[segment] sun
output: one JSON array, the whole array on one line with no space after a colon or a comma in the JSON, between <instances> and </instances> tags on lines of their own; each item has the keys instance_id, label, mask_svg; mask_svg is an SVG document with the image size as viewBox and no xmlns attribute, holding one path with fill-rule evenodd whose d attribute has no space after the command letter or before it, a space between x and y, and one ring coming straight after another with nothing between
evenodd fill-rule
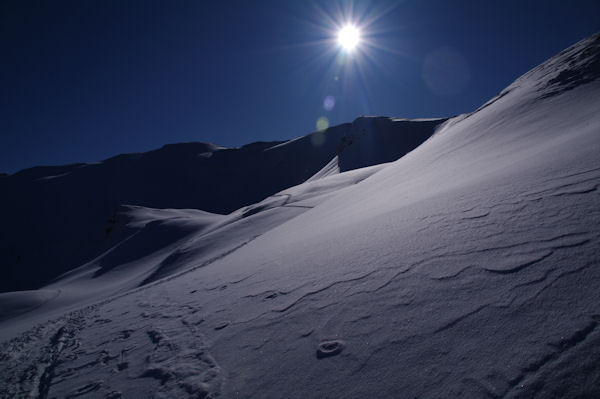
<instances>
[{"instance_id":1,"label":"sun","mask_svg":"<svg viewBox=\"0 0 600 399\"><path fill-rule=\"evenodd\" d=\"M341 47L348 51L352 51L356 47L360 40L360 31L355 26L347 25L338 31L338 42Z\"/></svg>"}]
</instances>

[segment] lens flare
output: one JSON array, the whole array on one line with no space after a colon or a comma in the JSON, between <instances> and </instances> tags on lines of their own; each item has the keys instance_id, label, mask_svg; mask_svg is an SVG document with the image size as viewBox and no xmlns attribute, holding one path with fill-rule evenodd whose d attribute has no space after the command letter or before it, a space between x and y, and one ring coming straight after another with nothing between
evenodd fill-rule
<instances>
[{"instance_id":1,"label":"lens flare","mask_svg":"<svg viewBox=\"0 0 600 399\"><path fill-rule=\"evenodd\" d=\"M323 102L323 108L328 111L330 111L334 108L335 104L335 98L332 96L330 95L326 97L325 98Z\"/></svg>"},{"instance_id":2,"label":"lens flare","mask_svg":"<svg viewBox=\"0 0 600 399\"><path fill-rule=\"evenodd\" d=\"M313 133L310 137L311 144L315 147L320 147L324 144L325 140L325 136L324 132L318 131L320 132Z\"/></svg>"},{"instance_id":3,"label":"lens flare","mask_svg":"<svg viewBox=\"0 0 600 399\"><path fill-rule=\"evenodd\" d=\"M329 120L325 117L323 116L319 118L318 119L316 124L317 130L322 132L326 130L329 126Z\"/></svg>"}]
</instances>

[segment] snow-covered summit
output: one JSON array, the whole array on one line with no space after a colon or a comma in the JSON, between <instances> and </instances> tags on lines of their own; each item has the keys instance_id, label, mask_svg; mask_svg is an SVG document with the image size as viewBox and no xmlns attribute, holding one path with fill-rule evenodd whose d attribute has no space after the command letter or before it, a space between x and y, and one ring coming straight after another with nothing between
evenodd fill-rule
<instances>
[{"instance_id":1,"label":"snow-covered summit","mask_svg":"<svg viewBox=\"0 0 600 399\"><path fill-rule=\"evenodd\" d=\"M542 98L551 97L593 81L600 77L600 32L585 39L566 49L551 59L530 71L524 75L508 88L509 90L527 82L531 84L536 93Z\"/></svg>"},{"instance_id":2,"label":"snow-covered summit","mask_svg":"<svg viewBox=\"0 0 600 399\"><path fill-rule=\"evenodd\" d=\"M600 33L597 33L574 44L548 60L524 74L493 98L484 104L480 109L484 108L512 92L520 96L524 100L534 101L555 96L594 81L600 78Z\"/></svg>"}]
</instances>

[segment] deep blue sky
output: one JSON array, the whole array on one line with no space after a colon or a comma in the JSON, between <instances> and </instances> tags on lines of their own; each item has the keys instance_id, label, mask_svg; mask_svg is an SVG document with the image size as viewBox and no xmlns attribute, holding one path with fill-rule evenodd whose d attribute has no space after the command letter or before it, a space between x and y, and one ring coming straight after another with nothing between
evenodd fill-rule
<instances>
[{"instance_id":1,"label":"deep blue sky","mask_svg":"<svg viewBox=\"0 0 600 399\"><path fill-rule=\"evenodd\" d=\"M35 165L98 161L119 153L145 151L173 142L202 141L236 147L253 141L290 139L314 131L317 119L325 115L332 125L350 121L360 115L381 115L405 117L429 117L446 116L472 111L526 71L575 42L600 30L600 1L532 0L485 1L475 0L336 1L126 1L3 1L0 5L0 172L12 172ZM335 36L335 24L341 24L352 12L354 21L364 25L364 41L352 59L340 62ZM335 107L329 111L322 108L325 96L335 97Z\"/></svg>"}]
</instances>

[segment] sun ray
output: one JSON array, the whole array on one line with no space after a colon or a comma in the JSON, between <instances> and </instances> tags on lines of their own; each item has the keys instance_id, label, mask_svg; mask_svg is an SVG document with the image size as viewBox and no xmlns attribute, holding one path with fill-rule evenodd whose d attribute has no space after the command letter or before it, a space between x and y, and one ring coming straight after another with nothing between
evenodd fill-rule
<instances>
[{"instance_id":1,"label":"sun ray","mask_svg":"<svg viewBox=\"0 0 600 399\"><path fill-rule=\"evenodd\" d=\"M365 14L361 22L361 26L367 29L371 30L371 26L372 26L378 21L382 18L390 13L397 8L400 4L400 2L395 2L395 3L386 8L382 9L375 13L375 15L371 15Z\"/></svg>"},{"instance_id":2,"label":"sun ray","mask_svg":"<svg viewBox=\"0 0 600 399\"><path fill-rule=\"evenodd\" d=\"M327 117L332 124L337 116L347 118L348 111L369 113L375 111L373 107L376 103L373 88L380 83L381 75L394 77L399 72L388 65L390 56L397 56L410 62L418 61L407 52L409 48L396 41L391 43L389 32L401 32L407 29L406 22L400 24L396 21L390 22L385 18L398 6L398 2L383 7L367 2L349 0L344 2L320 2L312 0L310 15L299 16L297 13L294 17L302 20L306 30L305 41L298 43L280 43L270 51L291 51L298 50L302 53L301 57L293 58L294 62L289 68L299 79L308 69L316 73L318 78L313 80L310 85L306 85L304 95L313 99L318 98L318 108L322 112L314 118ZM322 101L329 96L334 97L337 105L323 111ZM314 53L305 51L309 47L314 47Z\"/></svg>"}]
</instances>

